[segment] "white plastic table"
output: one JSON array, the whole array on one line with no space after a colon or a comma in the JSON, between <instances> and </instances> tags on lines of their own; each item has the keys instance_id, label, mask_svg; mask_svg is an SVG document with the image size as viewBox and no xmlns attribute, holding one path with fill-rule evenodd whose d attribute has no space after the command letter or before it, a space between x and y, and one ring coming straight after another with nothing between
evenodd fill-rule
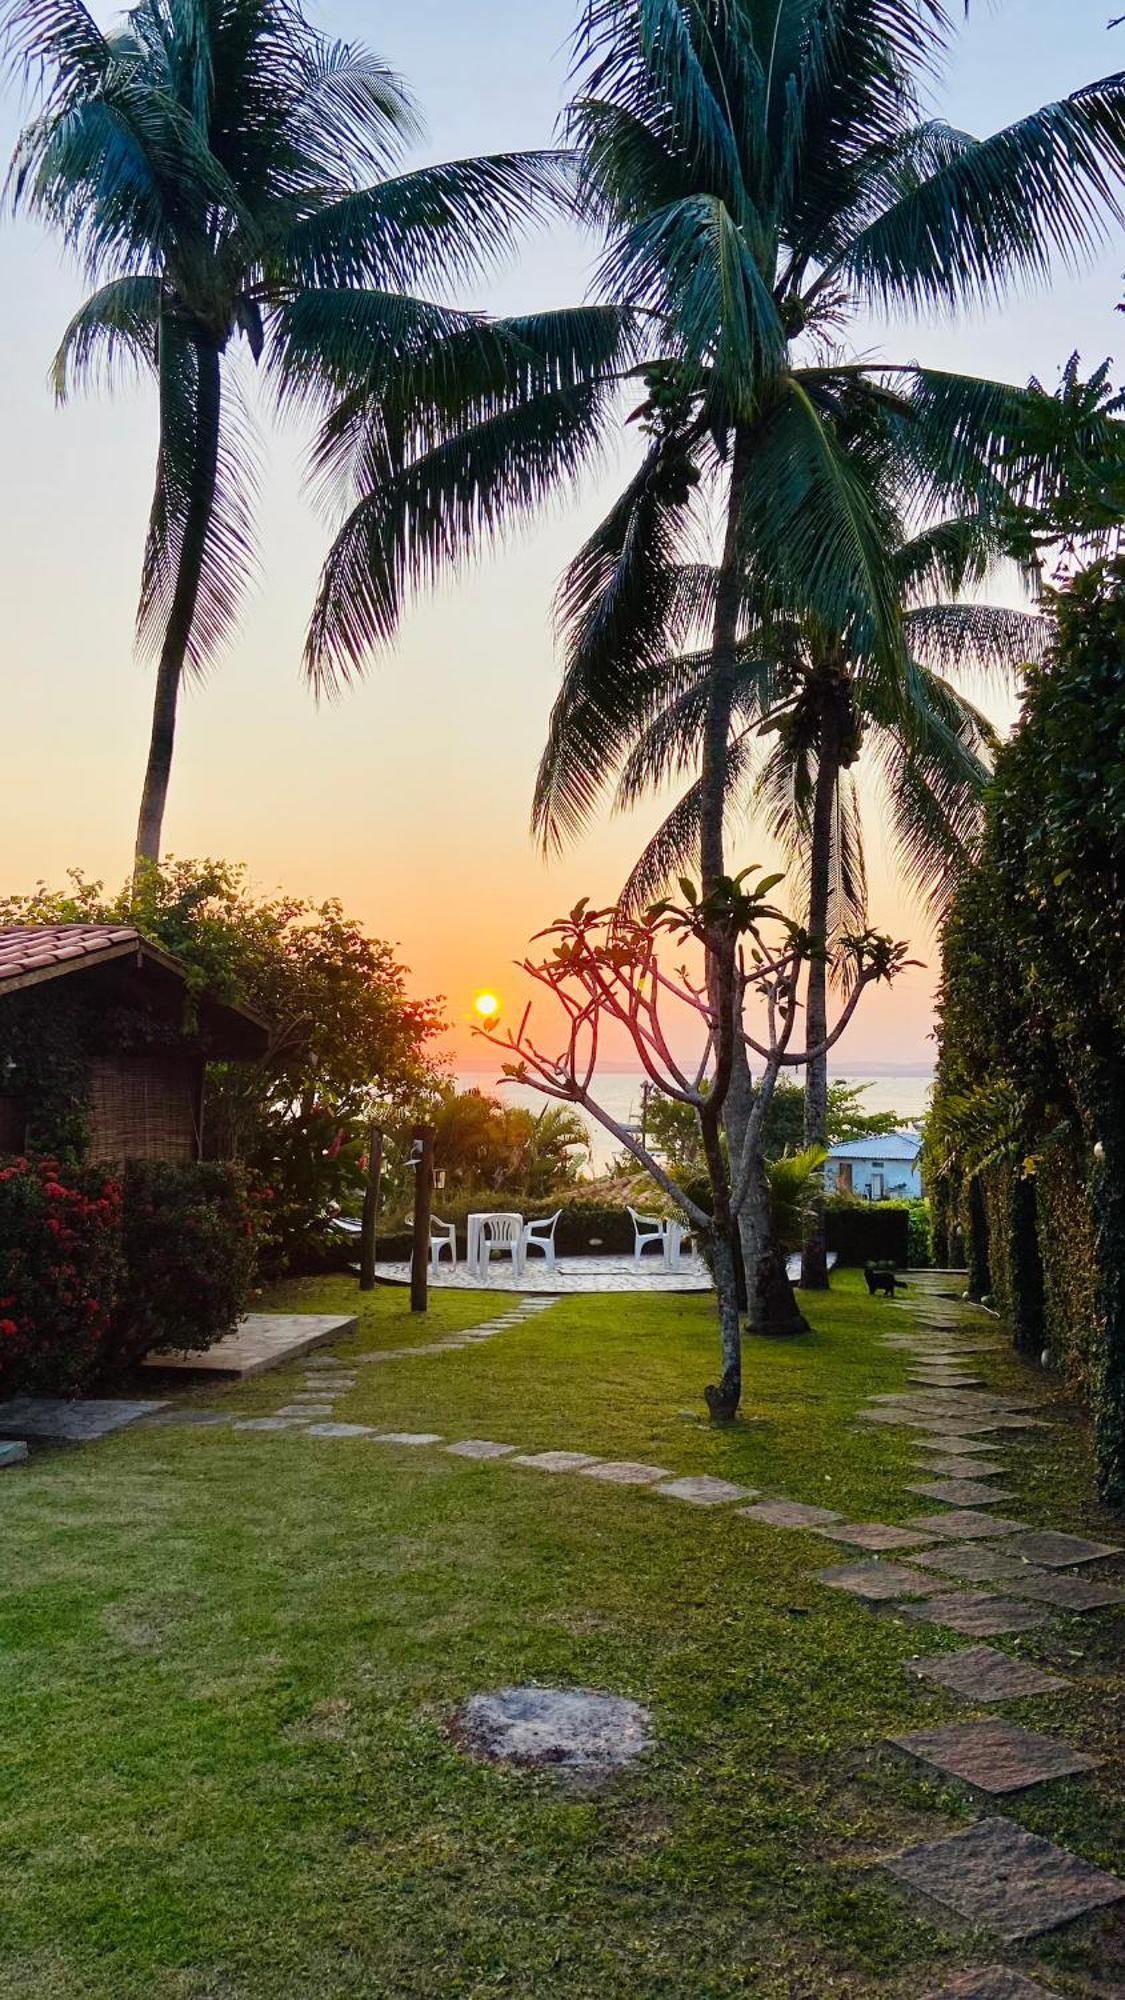
<instances>
[{"instance_id":1,"label":"white plastic table","mask_svg":"<svg viewBox=\"0 0 1125 2000\"><path fill-rule=\"evenodd\" d=\"M482 1269L482 1249L484 1224L500 1214L507 1216L516 1213L511 1211L471 1212L467 1218L466 1266L470 1271L480 1274ZM521 1260L517 1257L513 1262L517 1273L521 1267ZM518 1221L522 1232L523 1217L517 1216Z\"/></svg>"}]
</instances>

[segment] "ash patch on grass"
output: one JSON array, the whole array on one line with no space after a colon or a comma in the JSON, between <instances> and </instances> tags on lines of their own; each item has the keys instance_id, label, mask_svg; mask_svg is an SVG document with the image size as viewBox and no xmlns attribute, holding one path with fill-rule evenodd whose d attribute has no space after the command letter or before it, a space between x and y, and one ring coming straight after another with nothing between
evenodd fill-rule
<instances>
[{"instance_id":1,"label":"ash patch on grass","mask_svg":"<svg viewBox=\"0 0 1125 2000\"><path fill-rule=\"evenodd\" d=\"M470 1697L454 1714L449 1729L455 1742L478 1757L531 1769L553 1769L591 1783L633 1763L652 1744L651 1715L642 1705L619 1696L581 1688L557 1688L532 1686L502 1688Z\"/></svg>"}]
</instances>

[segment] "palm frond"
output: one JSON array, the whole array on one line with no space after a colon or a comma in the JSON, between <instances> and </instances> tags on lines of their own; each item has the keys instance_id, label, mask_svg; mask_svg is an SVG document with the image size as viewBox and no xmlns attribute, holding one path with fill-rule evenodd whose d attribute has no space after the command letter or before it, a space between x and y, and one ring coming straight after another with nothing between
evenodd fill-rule
<instances>
[{"instance_id":1,"label":"palm frond","mask_svg":"<svg viewBox=\"0 0 1125 2000\"><path fill-rule=\"evenodd\" d=\"M361 288L412 291L421 284L451 285L475 275L509 253L519 235L533 223L573 204L574 163L570 155L559 151L516 153L453 161L419 169L347 195L296 222L276 252L278 270L292 287Z\"/></svg>"},{"instance_id":2,"label":"palm frond","mask_svg":"<svg viewBox=\"0 0 1125 2000\"><path fill-rule=\"evenodd\" d=\"M660 667L675 646L696 595L700 570L683 567L684 544L691 531L690 515L677 491L670 500L662 481L665 441L656 438L623 495L571 563L558 595L557 618L567 648L563 684L552 711L534 794L532 825L545 847L556 847L580 834L631 736L638 702L647 700ZM694 581L689 590L683 588L684 573Z\"/></svg>"},{"instance_id":3,"label":"palm frond","mask_svg":"<svg viewBox=\"0 0 1125 2000\"><path fill-rule=\"evenodd\" d=\"M927 311L972 299L990 302L1002 298L1014 279L1043 281L1056 260L1078 269L1106 239L1107 224L1123 220L1121 198L1125 167L1125 75L1115 73L1039 110L973 146L956 148L936 172L907 189L855 237L838 262L864 296L884 308L904 304Z\"/></svg>"},{"instance_id":4,"label":"palm frond","mask_svg":"<svg viewBox=\"0 0 1125 2000\"><path fill-rule=\"evenodd\" d=\"M305 649L305 671L317 692L336 692L396 630L407 593L431 586L439 576L494 539L509 520L520 520L558 494L578 476L602 441L607 415L605 394L597 384L533 395L520 405L459 430L429 451L397 468L388 465L386 479L369 486L339 531L324 565Z\"/></svg>"},{"instance_id":5,"label":"palm frond","mask_svg":"<svg viewBox=\"0 0 1125 2000\"><path fill-rule=\"evenodd\" d=\"M122 362L134 369L156 367L156 340L160 309L160 280L152 275L132 274L111 280L87 299L70 321L52 363L51 377L57 401L64 402L73 388L87 384L102 370L107 379L112 379Z\"/></svg>"}]
</instances>

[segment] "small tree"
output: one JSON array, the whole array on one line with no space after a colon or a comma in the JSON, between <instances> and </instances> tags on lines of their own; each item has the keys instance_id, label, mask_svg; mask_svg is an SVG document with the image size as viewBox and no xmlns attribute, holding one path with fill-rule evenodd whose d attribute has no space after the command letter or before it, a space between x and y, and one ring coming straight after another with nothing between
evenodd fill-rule
<instances>
[{"instance_id":1,"label":"small tree","mask_svg":"<svg viewBox=\"0 0 1125 2000\"><path fill-rule=\"evenodd\" d=\"M817 1049L795 1044L801 977L816 946L810 936L767 899L781 877L744 871L700 897L692 883L682 879L683 904L656 904L643 920L624 918L617 909L590 910L585 900L537 936L550 943L542 958L523 960L524 973L551 994L567 1020L562 1050L552 1056L532 1037L530 1002L516 1030L502 1033L495 1022L479 1031L514 1058L503 1073L560 1102L580 1105L634 1157L684 1216L706 1249L715 1276L722 1351L722 1379L704 1392L714 1418L733 1419L741 1398L741 1338L733 1241L739 1217L747 1217L754 1254L746 1273L750 1330L769 1331L771 1296L784 1271L771 1229L763 1129L779 1077L839 1041L869 983L893 979L906 963L905 946L871 932L847 937L839 948L846 993L836 1020ZM593 1093L603 1026L610 1022L625 1030L648 1078L665 1096L695 1112L711 1195L710 1213L683 1188L632 1130L611 1115ZM723 1144L723 1111L737 1045L759 1069L741 1148L729 1156ZM661 957L664 946L703 946L706 975L698 981L684 964L669 971ZM673 1013L690 1022L703 1041L691 1063L673 1051Z\"/></svg>"}]
</instances>

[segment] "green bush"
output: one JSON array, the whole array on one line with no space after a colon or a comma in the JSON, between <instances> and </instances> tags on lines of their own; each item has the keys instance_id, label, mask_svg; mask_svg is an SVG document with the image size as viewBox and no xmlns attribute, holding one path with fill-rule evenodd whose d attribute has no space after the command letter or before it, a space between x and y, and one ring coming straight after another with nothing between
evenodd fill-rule
<instances>
[{"instance_id":1,"label":"green bush","mask_svg":"<svg viewBox=\"0 0 1125 2000\"><path fill-rule=\"evenodd\" d=\"M233 1330L250 1299L255 1273L262 1204L246 1169L234 1163L206 1162L186 1165L132 1161L124 1170L122 1213L123 1273L108 1358L112 1366L125 1366L150 1353L164 1350L205 1349Z\"/></svg>"},{"instance_id":2,"label":"green bush","mask_svg":"<svg viewBox=\"0 0 1125 2000\"><path fill-rule=\"evenodd\" d=\"M892 1262L899 1268L908 1268L910 1261L910 1214L907 1204L862 1202L839 1196L830 1196L825 1203L827 1243L830 1252L835 1252L837 1261L843 1267L861 1266L868 1262Z\"/></svg>"},{"instance_id":3,"label":"green bush","mask_svg":"<svg viewBox=\"0 0 1125 2000\"><path fill-rule=\"evenodd\" d=\"M0 1165L0 1397L23 1391L74 1395L87 1387L101 1371L109 1348L121 1274L121 1189L103 1170L63 1168L55 1158L32 1161L21 1158Z\"/></svg>"}]
</instances>

